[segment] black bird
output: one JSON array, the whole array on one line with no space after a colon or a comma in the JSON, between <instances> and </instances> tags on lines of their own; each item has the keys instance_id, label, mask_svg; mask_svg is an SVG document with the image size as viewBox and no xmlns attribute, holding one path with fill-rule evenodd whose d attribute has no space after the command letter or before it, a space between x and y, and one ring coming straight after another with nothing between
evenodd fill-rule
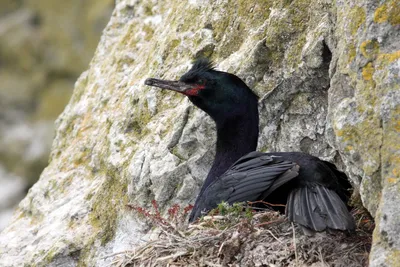
<instances>
[{"instance_id":1,"label":"black bird","mask_svg":"<svg viewBox=\"0 0 400 267\"><path fill-rule=\"evenodd\" d=\"M197 59L189 71L182 76L179 81L170 81L150 78L145 81L146 85L162 88L178 92L187 96L191 102L212 117L216 124L217 131L216 154L212 167L197 198L189 220L193 221L204 213L214 208L223 201L230 203L263 200L273 203L281 203L286 204L286 214L289 220L297 223L310 230L321 231L330 229L345 230L351 231L355 229L354 219L349 212L346 203L349 197L348 189L351 187L345 174L341 172L331 163L301 152L279 152L267 153L255 152L259 131L258 98L241 79L232 74L215 70L212 63L207 59Z\"/></svg>"}]
</instances>

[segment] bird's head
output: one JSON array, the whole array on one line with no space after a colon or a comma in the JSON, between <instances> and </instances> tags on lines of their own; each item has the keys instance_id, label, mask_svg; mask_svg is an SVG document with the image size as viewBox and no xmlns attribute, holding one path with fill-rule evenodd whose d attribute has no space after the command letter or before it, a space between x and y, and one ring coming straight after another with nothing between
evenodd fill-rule
<instances>
[{"instance_id":1,"label":"bird's head","mask_svg":"<svg viewBox=\"0 0 400 267\"><path fill-rule=\"evenodd\" d=\"M175 91L187 96L191 102L211 116L217 123L228 118L235 118L246 113L249 105L257 107L257 97L240 78L232 74L215 70L211 61L207 59L197 59L194 63L191 69L186 73L177 81L162 80L152 78L146 79L145 84L163 89Z\"/></svg>"}]
</instances>

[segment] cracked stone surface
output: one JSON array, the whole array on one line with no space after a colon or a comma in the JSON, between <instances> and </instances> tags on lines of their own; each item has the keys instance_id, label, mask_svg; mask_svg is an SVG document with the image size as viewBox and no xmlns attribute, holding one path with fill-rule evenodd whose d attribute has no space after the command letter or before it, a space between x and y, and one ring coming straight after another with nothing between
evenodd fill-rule
<instances>
[{"instance_id":1,"label":"cracked stone surface","mask_svg":"<svg viewBox=\"0 0 400 267\"><path fill-rule=\"evenodd\" d=\"M194 201L213 159L215 138L215 125L203 112L193 107L185 97L144 86L143 81L149 77L176 79L190 67L191 60L197 56L210 56L217 64L218 69L234 73L247 82L260 98L259 107L261 116L258 149L262 151L304 151L333 162L348 174L355 187L360 189L363 204L375 218L376 226L369 266L395 266L400 259L399 228L400 223L399 186L400 132L399 79L400 61L399 6L396 1L337 1L333 4L323 1L240 1L234 4L224 1L133 1L123 0L118 2L89 68L77 81L71 101L57 121L57 129L49 164L26 198L21 202L12 222L0 236L0 263L5 266L35 265L40 266L107 266L113 260L104 256L131 248L152 236L152 230L125 205L129 203L147 208L155 198L163 212L177 202L183 206Z\"/></svg>"}]
</instances>

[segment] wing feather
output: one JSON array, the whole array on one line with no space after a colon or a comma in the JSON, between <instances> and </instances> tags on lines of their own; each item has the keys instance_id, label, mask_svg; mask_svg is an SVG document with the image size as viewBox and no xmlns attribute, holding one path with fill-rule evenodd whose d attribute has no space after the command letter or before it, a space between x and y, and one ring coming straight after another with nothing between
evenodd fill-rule
<instances>
[{"instance_id":1,"label":"wing feather","mask_svg":"<svg viewBox=\"0 0 400 267\"><path fill-rule=\"evenodd\" d=\"M348 211L346 205L334 191L326 187L318 185L313 186L315 187L300 187L291 191L288 198L286 209L286 213L290 221L293 221L309 229L316 231L322 231L328 229L326 228L341 230L354 230L355 226L354 220Z\"/></svg>"},{"instance_id":2,"label":"wing feather","mask_svg":"<svg viewBox=\"0 0 400 267\"><path fill-rule=\"evenodd\" d=\"M240 202L261 200L265 198L277 188L297 176L299 168L297 164L289 161L285 161L278 157L270 156L260 152L251 152L238 160L223 174L210 184L197 198L189 220L192 221L199 217L202 212L206 212L217 207L217 205L223 201L232 204L236 202Z\"/></svg>"}]
</instances>

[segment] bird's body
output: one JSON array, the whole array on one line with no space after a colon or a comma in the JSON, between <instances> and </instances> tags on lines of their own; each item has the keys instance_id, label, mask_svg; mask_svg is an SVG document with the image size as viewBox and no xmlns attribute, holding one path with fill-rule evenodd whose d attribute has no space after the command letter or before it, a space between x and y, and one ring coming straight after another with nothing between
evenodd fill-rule
<instances>
[{"instance_id":1,"label":"bird's body","mask_svg":"<svg viewBox=\"0 0 400 267\"><path fill-rule=\"evenodd\" d=\"M180 81L167 81L155 79L147 79L145 84L166 89L177 91L188 96L191 102L211 116L216 124L217 132L216 155L212 167L197 198L189 220L194 221L204 212L210 211L223 201L230 203L263 200L273 203L279 203L286 204L286 214L290 220L314 231L321 231L326 229L353 230L355 226L353 218L348 211L345 203L348 199L350 185L345 174L337 170L333 164L307 154L299 152L279 152L267 153L255 152L259 133L259 126L258 101L256 96L241 79L232 74L214 70L208 60L198 60L189 72L182 76Z\"/></svg>"},{"instance_id":2,"label":"bird's body","mask_svg":"<svg viewBox=\"0 0 400 267\"><path fill-rule=\"evenodd\" d=\"M309 229L320 231L327 229L353 230L353 220L347 209L345 203L348 199L348 194L345 190L349 185L345 174L337 170L333 164L301 152L281 152L271 153L251 152L240 159L222 175L212 181L207 187L203 188L197 199L189 220L193 221L201 215L203 210L208 211L223 201L231 204L238 202L263 200L275 204L286 204L286 214L290 220L296 222Z\"/></svg>"}]
</instances>

